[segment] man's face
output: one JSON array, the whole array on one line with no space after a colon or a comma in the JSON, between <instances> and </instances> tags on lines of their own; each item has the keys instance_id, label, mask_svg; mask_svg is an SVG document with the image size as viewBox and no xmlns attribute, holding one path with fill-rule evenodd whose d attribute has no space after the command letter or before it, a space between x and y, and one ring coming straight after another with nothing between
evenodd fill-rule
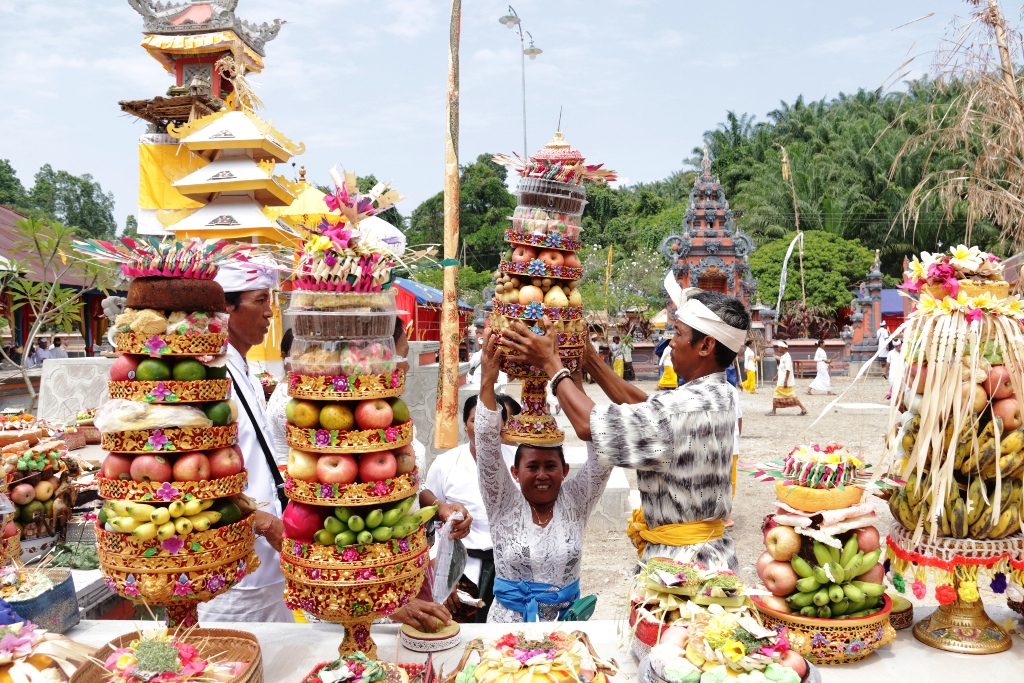
<instances>
[{"instance_id":1,"label":"man's face","mask_svg":"<svg viewBox=\"0 0 1024 683\"><path fill-rule=\"evenodd\" d=\"M683 380L695 377L694 369L701 365L702 359L693 343L692 328L681 322L675 320L674 325L676 333L669 344L671 351L671 358L674 370Z\"/></svg>"},{"instance_id":2,"label":"man's face","mask_svg":"<svg viewBox=\"0 0 1024 683\"><path fill-rule=\"evenodd\" d=\"M62 344L62 340L59 338L58 338L54 340L54 347L60 347Z\"/></svg>"},{"instance_id":3,"label":"man's face","mask_svg":"<svg viewBox=\"0 0 1024 683\"><path fill-rule=\"evenodd\" d=\"M239 341L250 346L258 346L262 344L270 325L272 314L270 289L242 292L237 306L228 305L229 321L229 333Z\"/></svg>"},{"instance_id":4,"label":"man's face","mask_svg":"<svg viewBox=\"0 0 1024 683\"><path fill-rule=\"evenodd\" d=\"M40 348L45 349L48 347L48 340L44 339L40 339L39 344Z\"/></svg>"}]
</instances>

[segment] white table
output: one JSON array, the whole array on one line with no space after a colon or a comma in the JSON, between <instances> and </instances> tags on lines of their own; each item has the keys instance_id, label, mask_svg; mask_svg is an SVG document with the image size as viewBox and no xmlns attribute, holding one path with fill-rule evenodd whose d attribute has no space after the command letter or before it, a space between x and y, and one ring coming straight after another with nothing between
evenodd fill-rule
<instances>
[{"instance_id":1,"label":"white table","mask_svg":"<svg viewBox=\"0 0 1024 683\"><path fill-rule=\"evenodd\" d=\"M823 683L862 683L866 680L941 683L962 683L966 681L998 682L1019 680L1024 670L1024 644L1019 637L1014 637L1014 645L1008 652L984 656L960 655L936 650L919 643L909 629L898 632L896 641L858 663L821 669ZM266 683L297 683L318 663L335 659L342 632L339 626L332 624L271 624L225 623L206 626L243 630L256 635L261 645ZM616 660L626 677L635 678L636 663L631 656L619 649L618 623L613 621L592 621L565 625L571 630L582 630L588 634L594 647L603 658ZM66 635L83 644L99 647L115 637L132 631L142 624L125 621L83 621ZM421 664L427 655L398 648L396 635L399 627L394 625L373 626L373 636L378 648L378 659ZM528 633L541 633L552 628L551 624L538 625L462 624L463 643L478 637L493 638L512 631L526 629ZM460 660L463 650L461 646L435 656L435 665L449 674ZM988 614L999 621L1014 614L1004 607L988 606ZM917 608L915 617L919 619L931 612Z\"/></svg>"}]
</instances>

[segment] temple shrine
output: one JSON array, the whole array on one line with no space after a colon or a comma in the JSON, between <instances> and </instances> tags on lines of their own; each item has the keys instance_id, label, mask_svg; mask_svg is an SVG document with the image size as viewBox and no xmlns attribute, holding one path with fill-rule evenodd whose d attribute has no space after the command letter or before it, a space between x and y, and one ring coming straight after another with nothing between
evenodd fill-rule
<instances>
[{"instance_id":1,"label":"temple shrine","mask_svg":"<svg viewBox=\"0 0 1024 683\"><path fill-rule=\"evenodd\" d=\"M738 228L721 184L711 173L711 163L706 145L700 171L695 180L682 226L682 233L668 236L662 242L661 251L669 260L673 272L682 288L697 287L703 290L721 292L737 298L749 307L755 296L756 282L750 274L749 256L755 248L751 239Z\"/></svg>"}]
</instances>

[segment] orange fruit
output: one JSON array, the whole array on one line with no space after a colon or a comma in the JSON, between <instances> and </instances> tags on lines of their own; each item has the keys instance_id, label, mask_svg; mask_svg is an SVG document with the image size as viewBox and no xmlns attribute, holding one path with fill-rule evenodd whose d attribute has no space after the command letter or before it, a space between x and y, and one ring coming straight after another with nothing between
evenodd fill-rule
<instances>
[{"instance_id":1,"label":"orange fruit","mask_svg":"<svg viewBox=\"0 0 1024 683\"><path fill-rule=\"evenodd\" d=\"M320 407L318 403L304 400L296 404L294 408L292 422L295 426L303 429L316 428L319 424Z\"/></svg>"},{"instance_id":2,"label":"orange fruit","mask_svg":"<svg viewBox=\"0 0 1024 683\"><path fill-rule=\"evenodd\" d=\"M320 410L319 419L321 425L324 429L347 431L353 429L354 425L354 415L351 409L343 403L328 403Z\"/></svg>"}]
</instances>

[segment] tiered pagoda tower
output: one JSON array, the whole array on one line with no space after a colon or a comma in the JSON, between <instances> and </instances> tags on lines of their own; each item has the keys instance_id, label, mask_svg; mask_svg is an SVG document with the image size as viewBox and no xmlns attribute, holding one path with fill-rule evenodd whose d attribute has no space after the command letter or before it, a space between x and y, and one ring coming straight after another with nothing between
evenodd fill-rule
<instances>
[{"instance_id":1,"label":"tiered pagoda tower","mask_svg":"<svg viewBox=\"0 0 1024 683\"><path fill-rule=\"evenodd\" d=\"M711 173L711 162L705 145L701 168L690 194L689 205L684 216L682 233L668 236L662 242L661 251L669 259L672 270L682 288L697 287L704 290L721 292L737 298L749 308L755 295L756 282L750 274L749 257L755 248L751 239L738 228L721 184Z\"/></svg>"}]
</instances>

